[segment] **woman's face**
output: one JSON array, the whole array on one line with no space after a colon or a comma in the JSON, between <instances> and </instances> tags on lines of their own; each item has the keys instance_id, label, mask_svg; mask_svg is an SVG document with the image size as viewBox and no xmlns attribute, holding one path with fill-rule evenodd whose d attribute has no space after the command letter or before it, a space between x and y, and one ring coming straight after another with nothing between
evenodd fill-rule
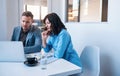
<instances>
[{"instance_id":1,"label":"woman's face","mask_svg":"<svg viewBox=\"0 0 120 76\"><path fill-rule=\"evenodd\" d=\"M45 26L47 29L47 31L51 31L51 24L48 19L48 17L45 21Z\"/></svg>"}]
</instances>

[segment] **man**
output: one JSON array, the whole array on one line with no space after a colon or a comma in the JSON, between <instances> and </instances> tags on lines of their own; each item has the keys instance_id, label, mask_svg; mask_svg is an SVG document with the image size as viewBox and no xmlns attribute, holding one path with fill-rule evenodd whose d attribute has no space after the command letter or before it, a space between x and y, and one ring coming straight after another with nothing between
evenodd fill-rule
<instances>
[{"instance_id":1,"label":"man","mask_svg":"<svg viewBox=\"0 0 120 76\"><path fill-rule=\"evenodd\" d=\"M33 14L29 11L24 12L22 13L21 22L21 26L19 26L15 27L13 32L12 39L10 40L15 41L22 41L23 42L24 50L25 54L35 53L36 52L40 52L41 48L41 42L42 44L41 39L41 33L40 29L36 26L32 25L33 21Z\"/></svg>"}]
</instances>

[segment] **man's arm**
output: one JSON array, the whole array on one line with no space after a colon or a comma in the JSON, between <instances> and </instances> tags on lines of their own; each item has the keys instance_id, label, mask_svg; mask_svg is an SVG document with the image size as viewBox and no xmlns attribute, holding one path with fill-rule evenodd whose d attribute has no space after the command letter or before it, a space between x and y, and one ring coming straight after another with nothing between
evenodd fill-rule
<instances>
[{"instance_id":1,"label":"man's arm","mask_svg":"<svg viewBox=\"0 0 120 76\"><path fill-rule=\"evenodd\" d=\"M42 51L41 50L42 41L41 38L41 33L40 29L36 29L34 33L35 40L32 41L34 41L34 45L32 46L28 46L24 47L25 53L26 54L38 52Z\"/></svg>"}]
</instances>

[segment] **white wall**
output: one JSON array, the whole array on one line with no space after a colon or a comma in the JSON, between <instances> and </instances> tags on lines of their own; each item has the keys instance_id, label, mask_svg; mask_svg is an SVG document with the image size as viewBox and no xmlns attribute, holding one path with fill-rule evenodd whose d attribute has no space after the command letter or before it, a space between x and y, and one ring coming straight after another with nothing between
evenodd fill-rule
<instances>
[{"instance_id":1,"label":"white wall","mask_svg":"<svg viewBox=\"0 0 120 76\"><path fill-rule=\"evenodd\" d=\"M19 25L20 19L21 9L22 8L18 9L19 8L21 3L18 3L23 1L15 0L10 1L12 0L0 0L0 11L1 9L0 15L1 19L0 17L0 41L3 41L4 39L4 41L12 39L11 38L12 33L14 26L15 26Z\"/></svg>"},{"instance_id":2,"label":"white wall","mask_svg":"<svg viewBox=\"0 0 120 76\"><path fill-rule=\"evenodd\" d=\"M88 23L65 23L66 26L72 37L73 42L74 46L78 53L79 55L84 47L84 46L89 45L95 45L99 46L101 50L100 49L101 58L100 56L101 69L100 76L120 76L120 59L120 20L119 22L120 14L120 4L119 6L120 0L108 0L108 22L104 23L105 22ZM63 19L65 16L65 6L63 10L63 5L62 5L59 3L62 2L62 4L65 4L65 0L60 0L60 1L56 3L55 2L56 6L52 7L52 11L53 9L55 13L56 11L60 16ZM61 6L62 7L58 6L60 8L57 8L57 5L61 5ZM64 17L63 16L64 14Z\"/></svg>"},{"instance_id":3,"label":"white wall","mask_svg":"<svg viewBox=\"0 0 120 76\"><path fill-rule=\"evenodd\" d=\"M7 34L6 36L7 32L6 29L7 31L6 22L7 22L6 19L6 1L4 0L0 0L0 11L1 9L0 15L1 19L0 17L0 42L2 40L6 40L7 38Z\"/></svg>"},{"instance_id":4,"label":"white wall","mask_svg":"<svg viewBox=\"0 0 120 76\"><path fill-rule=\"evenodd\" d=\"M105 24L103 23L97 23L99 24L95 23L84 24L80 23L82 24L66 24L69 31L72 37L74 45L78 52L80 54L85 45L96 45L100 47L101 51L100 50L101 54L101 74L104 74L100 76L119 76L120 74L120 72L117 70L120 70L120 64L119 66L120 62L120 58L119 60L120 51L119 53L120 47L119 49L120 45L120 37L119 32L120 34L119 28L111 26L110 23Z\"/></svg>"}]
</instances>

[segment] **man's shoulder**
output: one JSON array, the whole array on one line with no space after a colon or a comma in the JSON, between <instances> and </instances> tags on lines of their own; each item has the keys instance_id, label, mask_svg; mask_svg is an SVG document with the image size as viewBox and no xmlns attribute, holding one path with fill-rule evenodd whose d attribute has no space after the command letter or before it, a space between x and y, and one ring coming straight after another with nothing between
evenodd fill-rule
<instances>
[{"instance_id":1,"label":"man's shoulder","mask_svg":"<svg viewBox=\"0 0 120 76\"><path fill-rule=\"evenodd\" d=\"M14 28L14 32L16 29L17 31L21 29L21 27L19 26L15 26Z\"/></svg>"},{"instance_id":2,"label":"man's shoulder","mask_svg":"<svg viewBox=\"0 0 120 76\"><path fill-rule=\"evenodd\" d=\"M39 29L38 26L32 25L34 29Z\"/></svg>"},{"instance_id":3,"label":"man's shoulder","mask_svg":"<svg viewBox=\"0 0 120 76\"><path fill-rule=\"evenodd\" d=\"M18 29L22 27L20 26L15 26L14 29Z\"/></svg>"},{"instance_id":4,"label":"man's shoulder","mask_svg":"<svg viewBox=\"0 0 120 76\"><path fill-rule=\"evenodd\" d=\"M41 30L37 27L39 26L32 25L32 31L39 31Z\"/></svg>"}]
</instances>

